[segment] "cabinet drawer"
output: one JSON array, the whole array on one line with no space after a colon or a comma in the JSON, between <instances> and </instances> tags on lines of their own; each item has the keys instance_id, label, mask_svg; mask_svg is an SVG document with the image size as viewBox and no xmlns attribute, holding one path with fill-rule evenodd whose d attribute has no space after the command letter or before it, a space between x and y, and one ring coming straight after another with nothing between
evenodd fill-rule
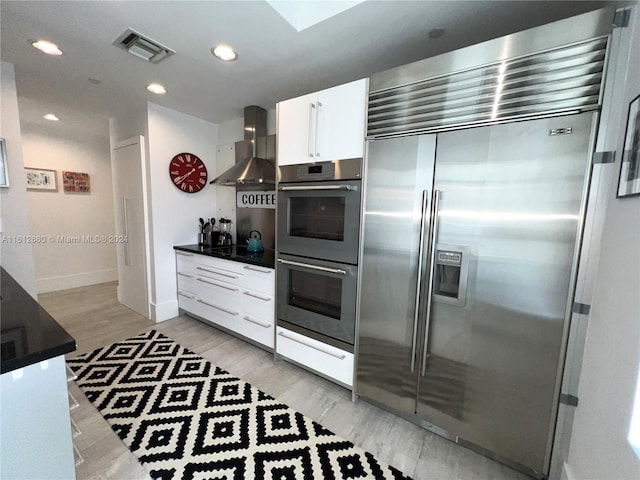
<instances>
[{"instance_id":1,"label":"cabinet drawer","mask_svg":"<svg viewBox=\"0 0 640 480\"><path fill-rule=\"evenodd\" d=\"M238 333L255 341L270 348L274 348L274 326L273 317L269 320L252 315L245 312L241 312L234 329Z\"/></svg>"},{"instance_id":2,"label":"cabinet drawer","mask_svg":"<svg viewBox=\"0 0 640 480\"><path fill-rule=\"evenodd\" d=\"M179 308L189 312L194 313L195 309L196 297L195 293L185 290L179 288L178 293L178 302Z\"/></svg>"},{"instance_id":3,"label":"cabinet drawer","mask_svg":"<svg viewBox=\"0 0 640 480\"><path fill-rule=\"evenodd\" d=\"M198 275L230 284L239 285L243 283L243 273L227 268L227 265L210 262L204 263L199 262L195 267L195 270Z\"/></svg>"},{"instance_id":4,"label":"cabinet drawer","mask_svg":"<svg viewBox=\"0 0 640 480\"><path fill-rule=\"evenodd\" d=\"M186 290L192 292L196 292L195 279L195 274L191 273L186 273L178 270L177 275L177 279L178 289Z\"/></svg>"},{"instance_id":5,"label":"cabinet drawer","mask_svg":"<svg viewBox=\"0 0 640 480\"><path fill-rule=\"evenodd\" d=\"M232 311L240 311L241 305L240 289L238 286L199 275L197 275L195 281L195 292L199 298L208 301Z\"/></svg>"},{"instance_id":6,"label":"cabinet drawer","mask_svg":"<svg viewBox=\"0 0 640 480\"><path fill-rule=\"evenodd\" d=\"M211 267L221 270L227 273L232 273L242 275L243 271L242 264L239 262L237 262L220 258L203 255L199 255L196 261L200 266Z\"/></svg>"},{"instance_id":7,"label":"cabinet drawer","mask_svg":"<svg viewBox=\"0 0 640 480\"><path fill-rule=\"evenodd\" d=\"M276 351L280 355L335 380L340 383L351 388L353 384L354 358L353 354L283 328L277 326Z\"/></svg>"},{"instance_id":8,"label":"cabinet drawer","mask_svg":"<svg viewBox=\"0 0 640 480\"><path fill-rule=\"evenodd\" d=\"M223 304L216 298L206 298L197 297L194 309L194 313L208 320L212 321L232 330L235 330L234 326L240 317L240 312L237 308Z\"/></svg>"},{"instance_id":9,"label":"cabinet drawer","mask_svg":"<svg viewBox=\"0 0 640 480\"><path fill-rule=\"evenodd\" d=\"M268 294L273 297L275 289L275 273L273 269L251 265L242 265L243 278L242 285L247 289Z\"/></svg>"},{"instance_id":10,"label":"cabinet drawer","mask_svg":"<svg viewBox=\"0 0 640 480\"><path fill-rule=\"evenodd\" d=\"M247 313L261 318L272 319L275 314L275 304L273 295L271 295L246 289L241 289L239 296L242 310Z\"/></svg>"},{"instance_id":11,"label":"cabinet drawer","mask_svg":"<svg viewBox=\"0 0 640 480\"><path fill-rule=\"evenodd\" d=\"M196 255L192 253L185 252L179 251L175 251L176 257L177 272L190 273L194 273L195 269L195 263Z\"/></svg>"}]
</instances>

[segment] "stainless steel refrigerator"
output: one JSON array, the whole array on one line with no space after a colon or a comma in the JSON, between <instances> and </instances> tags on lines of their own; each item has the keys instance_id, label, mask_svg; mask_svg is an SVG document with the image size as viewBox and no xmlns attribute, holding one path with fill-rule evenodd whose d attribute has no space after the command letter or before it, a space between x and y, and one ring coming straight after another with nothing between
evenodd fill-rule
<instances>
[{"instance_id":1,"label":"stainless steel refrigerator","mask_svg":"<svg viewBox=\"0 0 640 480\"><path fill-rule=\"evenodd\" d=\"M458 442L465 443L526 470L543 474L547 471L561 368L562 342L568 311L597 114L587 113L503 124L435 134L415 135L369 141L366 167L356 392Z\"/></svg>"}]
</instances>

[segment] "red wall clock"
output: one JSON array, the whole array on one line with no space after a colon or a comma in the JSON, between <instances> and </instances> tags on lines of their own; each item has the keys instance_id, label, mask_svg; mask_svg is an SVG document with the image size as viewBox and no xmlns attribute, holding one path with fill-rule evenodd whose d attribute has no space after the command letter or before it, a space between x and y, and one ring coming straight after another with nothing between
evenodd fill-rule
<instances>
[{"instance_id":1,"label":"red wall clock","mask_svg":"<svg viewBox=\"0 0 640 480\"><path fill-rule=\"evenodd\" d=\"M208 175L206 167L200 158L194 154L185 152L176 155L170 160L169 171L170 177L175 186L186 193L196 193L203 189L207 182Z\"/></svg>"}]
</instances>

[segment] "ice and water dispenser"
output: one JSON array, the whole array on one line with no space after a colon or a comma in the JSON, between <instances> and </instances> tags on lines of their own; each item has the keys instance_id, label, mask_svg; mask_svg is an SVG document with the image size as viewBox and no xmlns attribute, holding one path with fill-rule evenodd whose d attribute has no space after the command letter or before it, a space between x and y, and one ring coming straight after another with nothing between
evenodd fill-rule
<instances>
[{"instance_id":1,"label":"ice and water dispenser","mask_svg":"<svg viewBox=\"0 0 640 480\"><path fill-rule=\"evenodd\" d=\"M463 307L465 305L468 274L468 249L464 247L448 245L437 245L436 249L433 294L435 300Z\"/></svg>"}]
</instances>

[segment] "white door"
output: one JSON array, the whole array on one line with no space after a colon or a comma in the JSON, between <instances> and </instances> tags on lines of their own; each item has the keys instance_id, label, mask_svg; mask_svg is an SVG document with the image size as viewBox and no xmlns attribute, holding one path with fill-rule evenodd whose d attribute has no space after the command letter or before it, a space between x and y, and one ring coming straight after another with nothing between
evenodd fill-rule
<instances>
[{"instance_id":1,"label":"white door","mask_svg":"<svg viewBox=\"0 0 640 480\"><path fill-rule=\"evenodd\" d=\"M116 235L123 241L116 242L117 256L118 282L117 294L119 302L145 317L150 319L147 276L146 247L147 240L145 222L146 215L144 163L144 137L138 136L116 144L112 152L112 174Z\"/></svg>"},{"instance_id":2,"label":"white door","mask_svg":"<svg viewBox=\"0 0 640 480\"><path fill-rule=\"evenodd\" d=\"M317 124L317 130L316 161L329 161L352 158L362 158L364 154L365 131L368 84L367 78L324 90L318 93Z\"/></svg>"},{"instance_id":3,"label":"white door","mask_svg":"<svg viewBox=\"0 0 640 480\"><path fill-rule=\"evenodd\" d=\"M316 161L315 156L316 124L317 94L313 93L278 103L277 119L278 123L278 132L276 137L277 145L277 159L278 165L309 163Z\"/></svg>"}]
</instances>

